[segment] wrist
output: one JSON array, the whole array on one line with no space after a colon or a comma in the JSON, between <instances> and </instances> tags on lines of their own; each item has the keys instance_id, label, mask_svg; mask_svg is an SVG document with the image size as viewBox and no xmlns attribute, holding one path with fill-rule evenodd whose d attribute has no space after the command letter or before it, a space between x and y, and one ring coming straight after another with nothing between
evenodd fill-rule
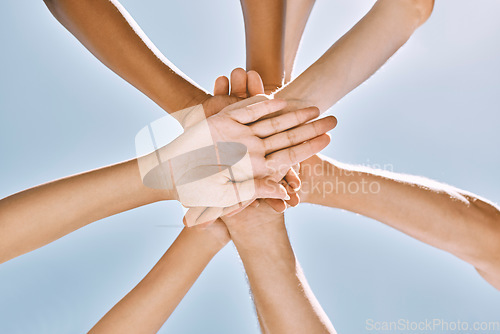
<instances>
[{"instance_id":1,"label":"wrist","mask_svg":"<svg viewBox=\"0 0 500 334\"><path fill-rule=\"evenodd\" d=\"M231 239L228 231L226 226L219 220L214 223L206 227L197 226L184 228L183 233L185 233L196 239L197 244L205 251L209 253L213 256L217 253L228 244Z\"/></svg>"},{"instance_id":2,"label":"wrist","mask_svg":"<svg viewBox=\"0 0 500 334\"><path fill-rule=\"evenodd\" d=\"M265 219L262 219L257 222L248 221L239 219L227 218L223 219L227 227L230 237L235 244L243 244L249 246L253 245L259 247L263 244L272 244L275 240L275 236L285 233L286 236L286 228L284 222L284 218L283 214L278 214L274 212L266 215Z\"/></svg>"},{"instance_id":3,"label":"wrist","mask_svg":"<svg viewBox=\"0 0 500 334\"><path fill-rule=\"evenodd\" d=\"M302 202L314 204L323 204L327 198L330 206L333 200L334 203L341 198L343 194L340 186L348 183L347 177L351 174L341 167L336 162L319 157L321 156L316 155L305 161L307 162L301 164L300 177L302 181L302 186L298 193Z\"/></svg>"},{"instance_id":4,"label":"wrist","mask_svg":"<svg viewBox=\"0 0 500 334\"><path fill-rule=\"evenodd\" d=\"M171 113L170 115L177 120L184 129L189 125L195 124L198 121L205 119L206 117L203 107L203 103L208 100L211 96L209 93L200 92L195 95L186 102L181 109Z\"/></svg>"}]
</instances>

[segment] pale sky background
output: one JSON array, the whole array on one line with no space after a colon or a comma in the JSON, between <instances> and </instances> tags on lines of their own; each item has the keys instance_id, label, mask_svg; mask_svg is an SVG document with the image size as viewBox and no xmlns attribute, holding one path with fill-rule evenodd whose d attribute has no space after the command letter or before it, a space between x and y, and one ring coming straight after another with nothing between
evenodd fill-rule
<instances>
[{"instance_id":1,"label":"pale sky background","mask_svg":"<svg viewBox=\"0 0 500 334\"><path fill-rule=\"evenodd\" d=\"M342 161L363 164L391 164L395 171L426 176L466 189L499 203L500 85L500 2L493 0L437 0L433 16L376 75L329 110L340 122L332 134L332 143L323 153ZM0 4L0 198L38 184L131 158L135 155L134 137L141 128L165 114L160 108L101 64L51 16L42 1L3 0ZM364 329L366 320L393 321L402 318L414 321L439 318L449 321L500 321L500 293L483 281L471 266L448 254L414 240L378 222L340 210L304 205L288 211L286 217L293 246L315 294L340 333L370 333ZM47 334L86 332L149 271L181 230L182 209L175 202L147 206L98 221L43 248L0 265L0 333ZM215 78L245 64L242 14L238 0L121 1L162 53L194 80L210 91ZM228 245L212 262L159 333L258 333L258 328L242 267L232 245ZM309 22L298 57L297 70L301 72L367 12L373 0L318 0ZM179 228L158 226L164 224L178 224Z\"/></svg>"}]
</instances>

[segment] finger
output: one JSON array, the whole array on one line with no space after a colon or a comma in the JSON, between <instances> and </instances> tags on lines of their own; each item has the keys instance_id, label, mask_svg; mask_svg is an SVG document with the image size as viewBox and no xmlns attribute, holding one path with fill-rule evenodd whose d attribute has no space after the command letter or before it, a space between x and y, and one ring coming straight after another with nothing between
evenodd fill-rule
<instances>
[{"instance_id":1,"label":"finger","mask_svg":"<svg viewBox=\"0 0 500 334\"><path fill-rule=\"evenodd\" d=\"M282 150L272 153L266 157L266 165L272 172L281 171L285 172L293 165L303 161L324 149L329 144L331 139L328 134L324 134L298 145Z\"/></svg>"},{"instance_id":2,"label":"finger","mask_svg":"<svg viewBox=\"0 0 500 334\"><path fill-rule=\"evenodd\" d=\"M299 190L301 185L301 181L296 171L292 168L288 170L288 171L284 178L286 182L295 192Z\"/></svg>"},{"instance_id":3,"label":"finger","mask_svg":"<svg viewBox=\"0 0 500 334\"><path fill-rule=\"evenodd\" d=\"M252 70L247 73L247 89L250 97L253 96L261 94L265 94L264 89L264 85L260 75L255 71Z\"/></svg>"},{"instance_id":4,"label":"finger","mask_svg":"<svg viewBox=\"0 0 500 334\"><path fill-rule=\"evenodd\" d=\"M285 202L283 200L273 199L265 199L264 201L274 210L279 213L281 213L285 211L287 207Z\"/></svg>"},{"instance_id":5,"label":"finger","mask_svg":"<svg viewBox=\"0 0 500 334\"><path fill-rule=\"evenodd\" d=\"M296 193L290 194L289 192L290 200L287 200L286 202L289 206L296 207L299 203L300 205L300 198L298 194Z\"/></svg>"},{"instance_id":6,"label":"finger","mask_svg":"<svg viewBox=\"0 0 500 334\"><path fill-rule=\"evenodd\" d=\"M288 200L289 198L285 188L279 183L275 182L268 178L262 179L255 179L242 182L238 183L234 183L235 186L241 201L246 201L251 199L262 198L274 198L284 200Z\"/></svg>"},{"instance_id":7,"label":"finger","mask_svg":"<svg viewBox=\"0 0 500 334\"><path fill-rule=\"evenodd\" d=\"M250 123L256 121L262 117L273 113L281 110L286 107L287 103L286 100L276 99L259 102L242 108L240 108L228 111L228 114L235 120L243 124Z\"/></svg>"},{"instance_id":8,"label":"finger","mask_svg":"<svg viewBox=\"0 0 500 334\"><path fill-rule=\"evenodd\" d=\"M231 80L231 91L230 95L242 98L246 98L248 97L247 90L247 74L245 70L241 68L237 68L232 71L230 76Z\"/></svg>"},{"instance_id":9,"label":"finger","mask_svg":"<svg viewBox=\"0 0 500 334\"><path fill-rule=\"evenodd\" d=\"M229 80L228 78L224 76L221 76L217 78L214 85L214 96L221 95L229 95Z\"/></svg>"},{"instance_id":10,"label":"finger","mask_svg":"<svg viewBox=\"0 0 500 334\"><path fill-rule=\"evenodd\" d=\"M298 194L294 191L290 185L285 182L282 183L287 191L288 196L289 194L290 199L286 201L287 204L293 207L297 206L300 202L300 198Z\"/></svg>"},{"instance_id":11,"label":"finger","mask_svg":"<svg viewBox=\"0 0 500 334\"><path fill-rule=\"evenodd\" d=\"M295 127L299 125L307 122L313 119L318 117L320 113L319 109L315 107L308 107L310 108L300 109L292 112L288 112L282 115L277 116L269 118L256 122L250 126L252 130L255 135L262 138L270 136Z\"/></svg>"},{"instance_id":12,"label":"finger","mask_svg":"<svg viewBox=\"0 0 500 334\"><path fill-rule=\"evenodd\" d=\"M263 139L264 145L266 149L266 154L268 154L282 149L296 145L321 135L333 129L337 123L336 118L332 116L329 116L310 123L302 125L296 128L285 131Z\"/></svg>"}]
</instances>

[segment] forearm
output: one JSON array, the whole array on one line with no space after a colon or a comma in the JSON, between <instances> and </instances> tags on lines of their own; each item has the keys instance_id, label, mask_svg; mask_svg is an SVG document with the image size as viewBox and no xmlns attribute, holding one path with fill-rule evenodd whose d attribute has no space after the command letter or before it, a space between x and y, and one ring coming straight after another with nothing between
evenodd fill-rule
<instances>
[{"instance_id":1,"label":"forearm","mask_svg":"<svg viewBox=\"0 0 500 334\"><path fill-rule=\"evenodd\" d=\"M270 91L274 90L282 85L284 74L283 62L285 23L285 0L241 0L242 7L245 25L247 65L247 70L253 70L259 73L263 80L266 91Z\"/></svg>"},{"instance_id":2,"label":"forearm","mask_svg":"<svg viewBox=\"0 0 500 334\"><path fill-rule=\"evenodd\" d=\"M449 252L470 263L482 271L491 272L492 268L500 268L500 209L493 204L473 194L435 181L413 176L346 165L324 159L320 168L316 169L313 177L308 179L303 190L309 192L303 196L306 201L317 204L340 208L367 216L382 222L426 243Z\"/></svg>"},{"instance_id":3,"label":"forearm","mask_svg":"<svg viewBox=\"0 0 500 334\"><path fill-rule=\"evenodd\" d=\"M326 53L291 83L276 93L277 97L296 101L298 106L314 105L324 112L344 96L368 78L390 58L409 38L418 26L422 24L430 14L432 8L433 0L379 0L365 17L329 49Z\"/></svg>"},{"instance_id":4,"label":"forearm","mask_svg":"<svg viewBox=\"0 0 500 334\"><path fill-rule=\"evenodd\" d=\"M117 0L91 0L87 1L69 0L45 0L46 5L55 17L92 53L104 64L124 79L148 96L167 112L171 113L192 105L196 105L208 97L207 93L198 87L188 78L171 64L152 43Z\"/></svg>"},{"instance_id":5,"label":"forearm","mask_svg":"<svg viewBox=\"0 0 500 334\"><path fill-rule=\"evenodd\" d=\"M106 314L89 333L156 333L171 314L210 261L215 255L230 240L226 238L221 238L207 230L195 228L185 228L167 251L153 268L141 282Z\"/></svg>"},{"instance_id":6,"label":"forearm","mask_svg":"<svg viewBox=\"0 0 500 334\"><path fill-rule=\"evenodd\" d=\"M304 30L309 17L316 0L287 0L286 5L286 14L284 56L285 83L291 82L292 73L296 56Z\"/></svg>"},{"instance_id":7,"label":"forearm","mask_svg":"<svg viewBox=\"0 0 500 334\"><path fill-rule=\"evenodd\" d=\"M174 196L168 191L150 189L144 186L139 173L137 161L132 160L126 162L58 180L23 191L0 200L0 263L40 247L92 222L117 213L160 200L170 199Z\"/></svg>"},{"instance_id":8,"label":"forearm","mask_svg":"<svg viewBox=\"0 0 500 334\"><path fill-rule=\"evenodd\" d=\"M253 295L261 326L264 333L335 333L333 327L318 303L308 285L297 262L289 241L283 220L275 222L267 222L259 226L255 224L239 229L230 229L231 237L238 251L245 268ZM243 221L240 225L244 225Z\"/></svg>"}]
</instances>

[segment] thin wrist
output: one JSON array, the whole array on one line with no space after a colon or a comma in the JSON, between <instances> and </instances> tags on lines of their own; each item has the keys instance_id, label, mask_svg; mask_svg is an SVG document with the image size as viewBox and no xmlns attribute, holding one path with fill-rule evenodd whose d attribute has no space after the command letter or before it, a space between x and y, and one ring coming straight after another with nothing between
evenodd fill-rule
<instances>
[{"instance_id":1,"label":"thin wrist","mask_svg":"<svg viewBox=\"0 0 500 334\"><path fill-rule=\"evenodd\" d=\"M134 196L138 198L143 198L143 201L152 203L161 201L170 200L177 200L177 194L175 189L160 189L149 187L143 183L143 173L141 173L141 163L144 167L144 160L147 156L136 159L131 160L126 163L130 166L131 176L133 178L133 182L137 184L136 189Z\"/></svg>"},{"instance_id":2,"label":"thin wrist","mask_svg":"<svg viewBox=\"0 0 500 334\"><path fill-rule=\"evenodd\" d=\"M282 215L277 214L276 217L261 223L246 223L241 221L234 223L226 224L230 237L235 244L243 243L244 244L250 244L272 243L274 237L284 233L286 236L286 229Z\"/></svg>"},{"instance_id":3,"label":"thin wrist","mask_svg":"<svg viewBox=\"0 0 500 334\"><path fill-rule=\"evenodd\" d=\"M302 202L317 204L323 204L327 198L329 203L338 199L343 195L340 186L349 181L345 178L350 174L329 160L324 160L318 156L310 159L319 159L313 164L305 164L301 165L301 169L300 176L303 180L301 189L299 193Z\"/></svg>"},{"instance_id":4,"label":"thin wrist","mask_svg":"<svg viewBox=\"0 0 500 334\"><path fill-rule=\"evenodd\" d=\"M187 235L195 241L198 244L200 249L208 253L212 256L214 256L229 243L230 239L229 234L223 225L219 226L212 225L206 228L200 227L185 227L182 232L182 233Z\"/></svg>"},{"instance_id":5,"label":"thin wrist","mask_svg":"<svg viewBox=\"0 0 500 334\"><path fill-rule=\"evenodd\" d=\"M209 98L213 96L212 95L208 93L201 91L200 91L196 94L195 94L189 99L187 101L183 107L183 109L186 108L201 104Z\"/></svg>"}]
</instances>

